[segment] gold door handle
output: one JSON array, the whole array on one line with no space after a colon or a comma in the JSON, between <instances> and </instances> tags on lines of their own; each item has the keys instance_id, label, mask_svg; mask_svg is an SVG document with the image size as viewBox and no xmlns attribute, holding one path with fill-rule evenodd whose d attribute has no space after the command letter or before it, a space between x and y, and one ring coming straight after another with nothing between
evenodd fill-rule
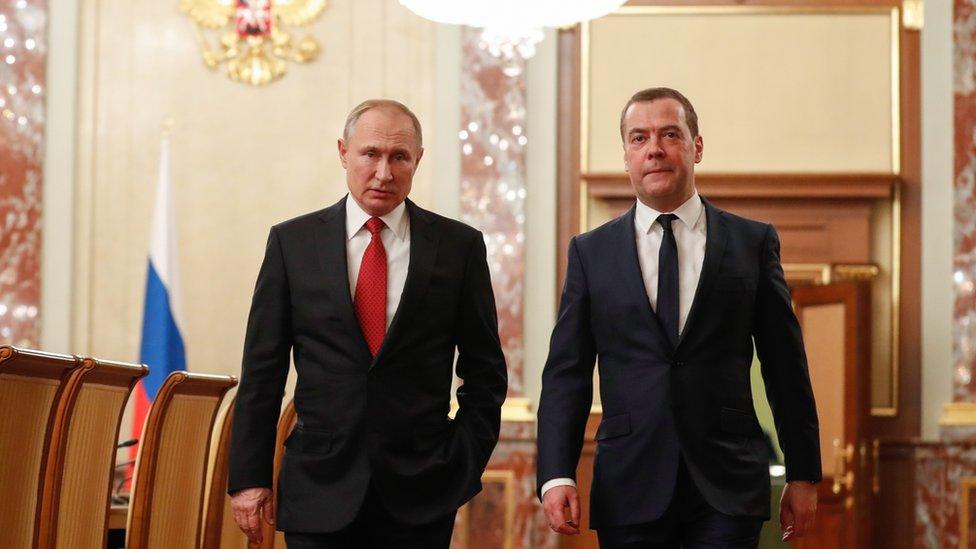
<instances>
[{"instance_id":1,"label":"gold door handle","mask_svg":"<svg viewBox=\"0 0 976 549\"><path fill-rule=\"evenodd\" d=\"M849 493L853 488L855 479L853 469L851 466L854 456L854 448L853 444L848 444L842 448L842 444L840 440L835 438L833 442L835 462L834 479L832 487L833 494L840 494L845 487Z\"/></svg>"}]
</instances>

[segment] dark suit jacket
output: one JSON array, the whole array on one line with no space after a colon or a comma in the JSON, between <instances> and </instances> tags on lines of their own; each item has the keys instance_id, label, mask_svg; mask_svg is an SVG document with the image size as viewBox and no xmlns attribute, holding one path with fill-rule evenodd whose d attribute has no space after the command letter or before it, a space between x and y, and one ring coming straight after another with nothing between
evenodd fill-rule
<instances>
[{"instance_id":1,"label":"dark suit jacket","mask_svg":"<svg viewBox=\"0 0 976 549\"><path fill-rule=\"evenodd\" d=\"M801 336L780 262L778 237L772 226L732 215L704 202L707 219L706 250L697 292L677 347L673 349L649 304L638 261L634 225L635 207L623 216L570 241L566 281L543 378L538 437L538 483L562 477L575 478L585 425L591 406L594 359L598 356L603 417L596 436L597 446L591 495L591 527L627 525L657 520L667 508L675 485L679 454L683 455L692 479L710 505L726 515L769 517L770 486L767 454L751 396L750 371L755 343L786 462L788 480L818 481L821 477L817 416Z\"/></svg>"},{"instance_id":2,"label":"dark suit jacket","mask_svg":"<svg viewBox=\"0 0 976 549\"><path fill-rule=\"evenodd\" d=\"M331 207L273 226L257 281L247 326L241 381L236 402L230 457L229 493L248 487L271 487L276 424L292 352L297 376L294 400L299 422L288 439L279 478L278 529L297 532L332 532L346 526L355 516L371 481L384 505L396 518L409 523L427 523L451 513L480 490L480 476L499 437L500 408L507 391L506 368L498 337L495 307L482 233L459 222L426 211L407 200L411 239L408 275L398 309L376 358L372 357L355 316L347 275L345 198ZM448 418L456 348L458 353L456 371L464 383L457 391L459 410L454 420Z\"/></svg>"}]
</instances>

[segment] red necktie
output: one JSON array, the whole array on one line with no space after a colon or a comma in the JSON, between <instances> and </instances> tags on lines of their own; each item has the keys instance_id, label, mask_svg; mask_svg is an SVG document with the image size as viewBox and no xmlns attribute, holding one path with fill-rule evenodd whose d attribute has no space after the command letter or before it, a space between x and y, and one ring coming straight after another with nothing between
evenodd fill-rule
<instances>
[{"instance_id":1,"label":"red necktie","mask_svg":"<svg viewBox=\"0 0 976 549\"><path fill-rule=\"evenodd\" d=\"M355 309L362 332L373 356L375 357L385 336L387 303L387 261L386 252L380 236L385 225L383 221L376 217L372 217L364 224L371 234L371 240L364 253L358 277L354 300Z\"/></svg>"}]
</instances>

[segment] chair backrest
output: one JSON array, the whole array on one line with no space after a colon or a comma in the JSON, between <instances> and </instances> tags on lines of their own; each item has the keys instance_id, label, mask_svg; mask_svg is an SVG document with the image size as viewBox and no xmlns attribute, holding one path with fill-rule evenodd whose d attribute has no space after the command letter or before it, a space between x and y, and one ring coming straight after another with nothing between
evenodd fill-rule
<instances>
[{"instance_id":1,"label":"chair backrest","mask_svg":"<svg viewBox=\"0 0 976 549\"><path fill-rule=\"evenodd\" d=\"M204 521L203 536L201 545L202 549L243 549L247 547L248 541L235 522L231 506L231 499L227 494L227 483L229 467L229 452L234 409L236 398L232 398L218 420L212 437L204 511Z\"/></svg>"},{"instance_id":2,"label":"chair backrest","mask_svg":"<svg viewBox=\"0 0 976 549\"><path fill-rule=\"evenodd\" d=\"M289 400L280 417L277 428L276 443L273 470L273 499L276 506L278 495L278 478L284 451L284 443L297 421L297 416L293 400ZM275 531L274 526L262 522L263 532L263 539L259 549L285 548L284 535Z\"/></svg>"},{"instance_id":3,"label":"chair backrest","mask_svg":"<svg viewBox=\"0 0 976 549\"><path fill-rule=\"evenodd\" d=\"M78 357L17 348L9 346L0 346L0 463L0 527L5 547L33 547L40 522L40 503L45 492L49 487L45 474L50 456L58 451L51 444L60 439L54 431L63 423L68 398L71 394L81 362Z\"/></svg>"},{"instance_id":4,"label":"chair backrest","mask_svg":"<svg viewBox=\"0 0 976 549\"><path fill-rule=\"evenodd\" d=\"M88 547L105 547L107 533L109 508L119 429L125 405L136 382L148 373L147 366L87 358L82 362L64 406L65 410L54 430L55 440L47 463L46 478L50 488L44 491L40 508L40 523L36 549Z\"/></svg>"},{"instance_id":5,"label":"chair backrest","mask_svg":"<svg viewBox=\"0 0 976 549\"><path fill-rule=\"evenodd\" d=\"M174 372L167 377L157 394L146 419L138 452L127 524L126 546L130 549L157 548L196 548L200 539L202 506L211 430L222 399L226 392L238 383L235 377Z\"/></svg>"}]
</instances>

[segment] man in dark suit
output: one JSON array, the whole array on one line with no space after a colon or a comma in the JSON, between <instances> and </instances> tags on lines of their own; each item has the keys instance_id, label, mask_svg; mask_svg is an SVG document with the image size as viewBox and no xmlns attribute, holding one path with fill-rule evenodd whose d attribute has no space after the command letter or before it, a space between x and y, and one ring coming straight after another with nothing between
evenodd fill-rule
<instances>
[{"instance_id":1,"label":"man in dark suit","mask_svg":"<svg viewBox=\"0 0 976 549\"><path fill-rule=\"evenodd\" d=\"M350 194L330 207L273 226L253 296L247 328L241 380L235 407L228 488L237 522L253 542L261 539L261 519L274 520L271 494L275 433L291 352L297 373L294 401L298 420L288 439L280 473L276 523L290 547L448 547L457 508L481 490L480 476L497 441L507 380L482 234L473 228L422 209L406 198L423 151L420 124L408 107L390 100L368 100L351 111L338 147ZM459 408L454 420L448 418L456 351L456 373L464 382L456 391Z\"/></svg>"},{"instance_id":2,"label":"man in dark suit","mask_svg":"<svg viewBox=\"0 0 976 549\"><path fill-rule=\"evenodd\" d=\"M781 502L781 522L786 540L801 536L811 528L816 508L816 483L821 479L818 422L801 336L779 258L779 240L772 226L738 217L715 207L697 195L693 166L702 160L703 144L693 106L682 94L669 88L654 88L635 93L620 115L625 165L638 201L625 215L571 240L565 285L544 371L538 426L538 489L551 529L566 535L579 534L579 502L574 480L592 400L594 362L598 357L603 418L597 432L590 521L604 547L756 547L762 522L769 518L769 480L766 451L751 397L750 372L754 342L786 461L788 483Z\"/></svg>"}]
</instances>

